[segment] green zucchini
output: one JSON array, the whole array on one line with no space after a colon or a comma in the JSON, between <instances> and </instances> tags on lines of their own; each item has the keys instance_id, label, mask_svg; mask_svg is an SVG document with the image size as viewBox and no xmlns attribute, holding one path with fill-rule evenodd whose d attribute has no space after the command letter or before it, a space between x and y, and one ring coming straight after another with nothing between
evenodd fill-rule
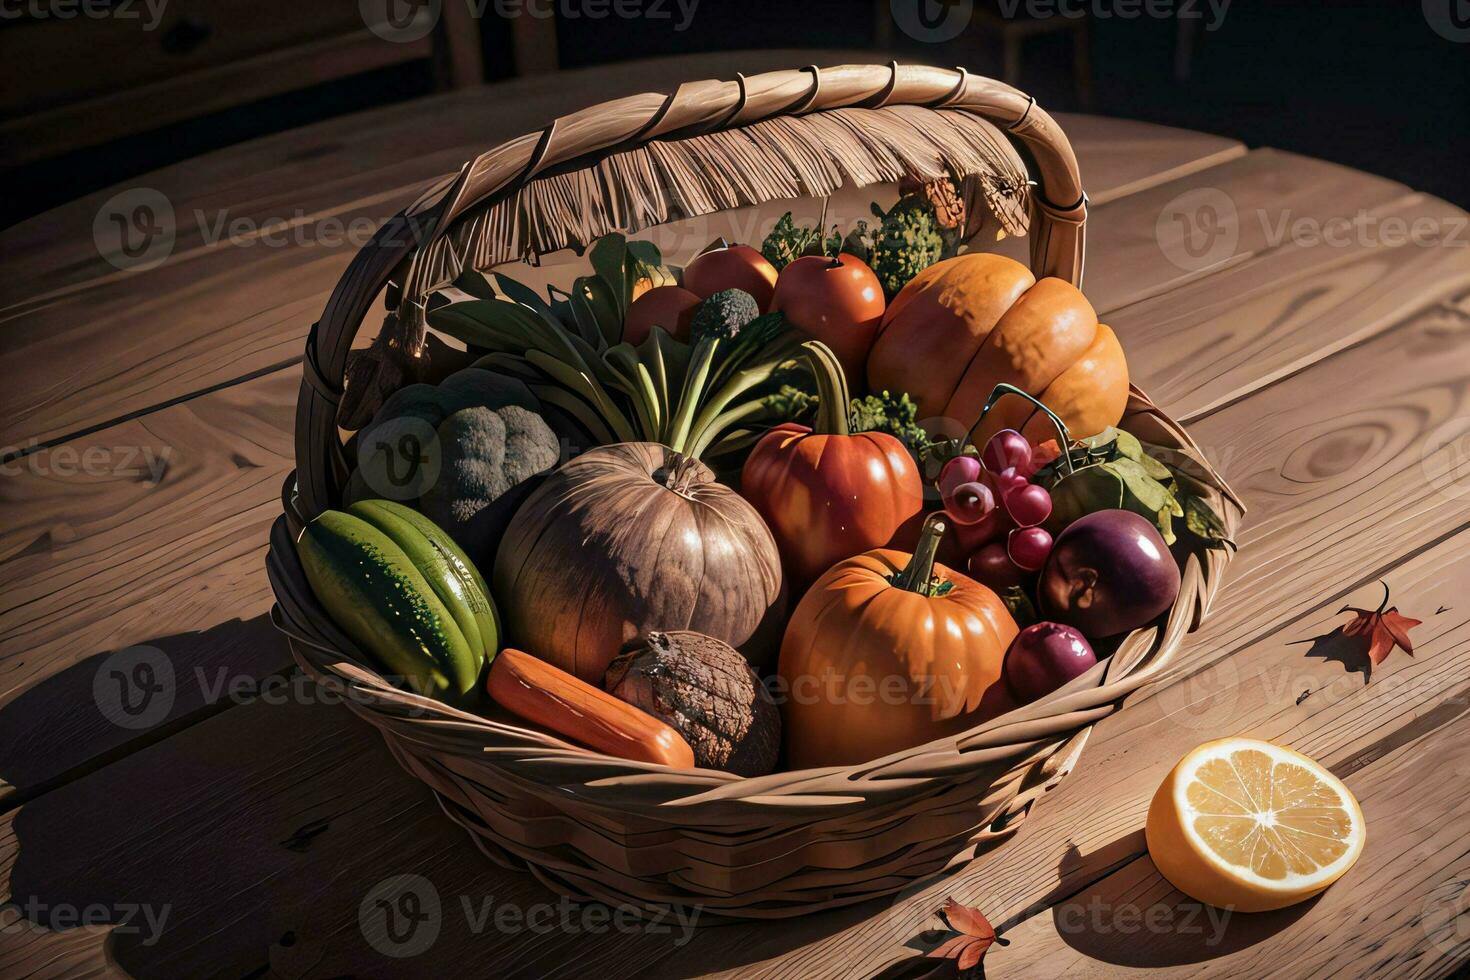
<instances>
[{"instance_id":1,"label":"green zucchini","mask_svg":"<svg viewBox=\"0 0 1470 980\"><path fill-rule=\"evenodd\" d=\"M305 526L296 546L310 586L334 621L389 674L401 679L416 692L452 703L467 703L475 698L486 657L482 637L470 640L425 574L405 550L389 534L353 513L327 511ZM420 558L436 553L430 544L411 541ZM478 630L478 621L471 611L468 619ZM430 575L440 575L429 561Z\"/></svg>"}]
</instances>

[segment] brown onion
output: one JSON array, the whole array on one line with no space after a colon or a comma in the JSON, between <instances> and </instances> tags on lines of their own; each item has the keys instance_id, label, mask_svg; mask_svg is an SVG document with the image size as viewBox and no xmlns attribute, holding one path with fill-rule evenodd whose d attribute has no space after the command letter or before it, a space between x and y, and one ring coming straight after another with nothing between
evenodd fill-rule
<instances>
[{"instance_id":1,"label":"brown onion","mask_svg":"<svg viewBox=\"0 0 1470 980\"><path fill-rule=\"evenodd\" d=\"M769 615L778 619L783 598L780 562L773 536L754 508L698 461L655 443L624 443L596 448L570 461L547 477L516 513L497 554L492 589L504 621L508 641L590 682L600 684L609 661L630 641L652 630L692 629L738 647L759 664L769 653L762 625Z\"/></svg>"}]
</instances>

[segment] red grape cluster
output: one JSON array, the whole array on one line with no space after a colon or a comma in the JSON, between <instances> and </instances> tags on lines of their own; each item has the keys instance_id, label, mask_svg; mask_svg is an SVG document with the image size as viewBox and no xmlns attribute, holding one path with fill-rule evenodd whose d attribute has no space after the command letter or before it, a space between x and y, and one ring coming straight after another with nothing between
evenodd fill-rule
<instances>
[{"instance_id":1,"label":"red grape cluster","mask_svg":"<svg viewBox=\"0 0 1470 980\"><path fill-rule=\"evenodd\" d=\"M966 454L949 459L939 474L938 485L946 513L959 525L962 539L985 542L970 556L969 571L985 584L997 589L1021 584L1027 575L1040 570L1052 548L1052 536L1040 526L1052 514L1052 498L1045 488L1029 480L1034 473L1032 448L1027 439L1014 429L1004 429L992 436L978 459Z\"/></svg>"}]
</instances>

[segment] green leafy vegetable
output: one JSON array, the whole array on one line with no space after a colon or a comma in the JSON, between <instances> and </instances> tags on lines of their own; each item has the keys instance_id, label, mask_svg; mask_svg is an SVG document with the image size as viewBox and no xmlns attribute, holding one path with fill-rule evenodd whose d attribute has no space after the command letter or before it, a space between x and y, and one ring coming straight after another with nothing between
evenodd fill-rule
<instances>
[{"instance_id":1,"label":"green leafy vegetable","mask_svg":"<svg viewBox=\"0 0 1470 980\"><path fill-rule=\"evenodd\" d=\"M879 393L852 400L850 410L850 427L852 432L875 431L886 432L902 441L917 461L921 461L931 445L929 434L917 423L917 407L907 393L901 393L896 396L885 390Z\"/></svg>"},{"instance_id":2,"label":"green leafy vegetable","mask_svg":"<svg viewBox=\"0 0 1470 980\"><path fill-rule=\"evenodd\" d=\"M1102 509L1128 509L1156 523L1164 540L1171 545L1177 540L1173 519L1183 517L1186 529L1210 546L1221 546L1226 536L1223 521L1205 500L1206 486L1188 470L1194 462L1182 454L1145 443L1123 429L1111 428L1080 442L1070 451L1075 472L1068 477L1059 459L1038 472L1037 479L1052 490L1053 514L1047 526L1055 534L1080 516Z\"/></svg>"},{"instance_id":3,"label":"green leafy vegetable","mask_svg":"<svg viewBox=\"0 0 1470 980\"><path fill-rule=\"evenodd\" d=\"M779 271L797 258L808 255L836 255L841 248L842 240L835 228L830 236L825 236L819 227L803 227L795 224L792 213L788 211L778 221L762 242L761 253Z\"/></svg>"},{"instance_id":4,"label":"green leafy vegetable","mask_svg":"<svg viewBox=\"0 0 1470 980\"><path fill-rule=\"evenodd\" d=\"M801 340L779 313L761 316L753 298L735 289L717 294L696 310L692 344L683 344L658 327L637 347L619 342L626 300L636 279L650 270L659 257L652 245L607 235L590 249L596 275L579 278L570 292L545 302L527 287L498 274L464 276L455 284L474 299L438 297L429 314L430 326L486 352L476 364L522 380L537 398L575 420L596 444L624 441L657 441L687 454L715 456L744 449L770 426L790 419L798 404L769 397L797 376L789 373L776 380L778 370L797 361Z\"/></svg>"}]
</instances>

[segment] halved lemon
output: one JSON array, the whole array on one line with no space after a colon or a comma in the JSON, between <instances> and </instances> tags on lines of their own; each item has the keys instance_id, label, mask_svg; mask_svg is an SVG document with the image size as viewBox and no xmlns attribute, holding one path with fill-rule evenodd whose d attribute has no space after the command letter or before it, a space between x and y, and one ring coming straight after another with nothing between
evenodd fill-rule
<instances>
[{"instance_id":1,"label":"halved lemon","mask_svg":"<svg viewBox=\"0 0 1470 980\"><path fill-rule=\"evenodd\" d=\"M1185 894L1206 904L1248 912L1272 910L1298 903L1322 891L1351 867L1365 844L1365 826L1360 806L1345 785L1318 763L1290 749L1255 739L1227 738L1198 745L1176 765L1154 795L1145 827L1150 857L1167 880Z\"/></svg>"}]
</instances>

